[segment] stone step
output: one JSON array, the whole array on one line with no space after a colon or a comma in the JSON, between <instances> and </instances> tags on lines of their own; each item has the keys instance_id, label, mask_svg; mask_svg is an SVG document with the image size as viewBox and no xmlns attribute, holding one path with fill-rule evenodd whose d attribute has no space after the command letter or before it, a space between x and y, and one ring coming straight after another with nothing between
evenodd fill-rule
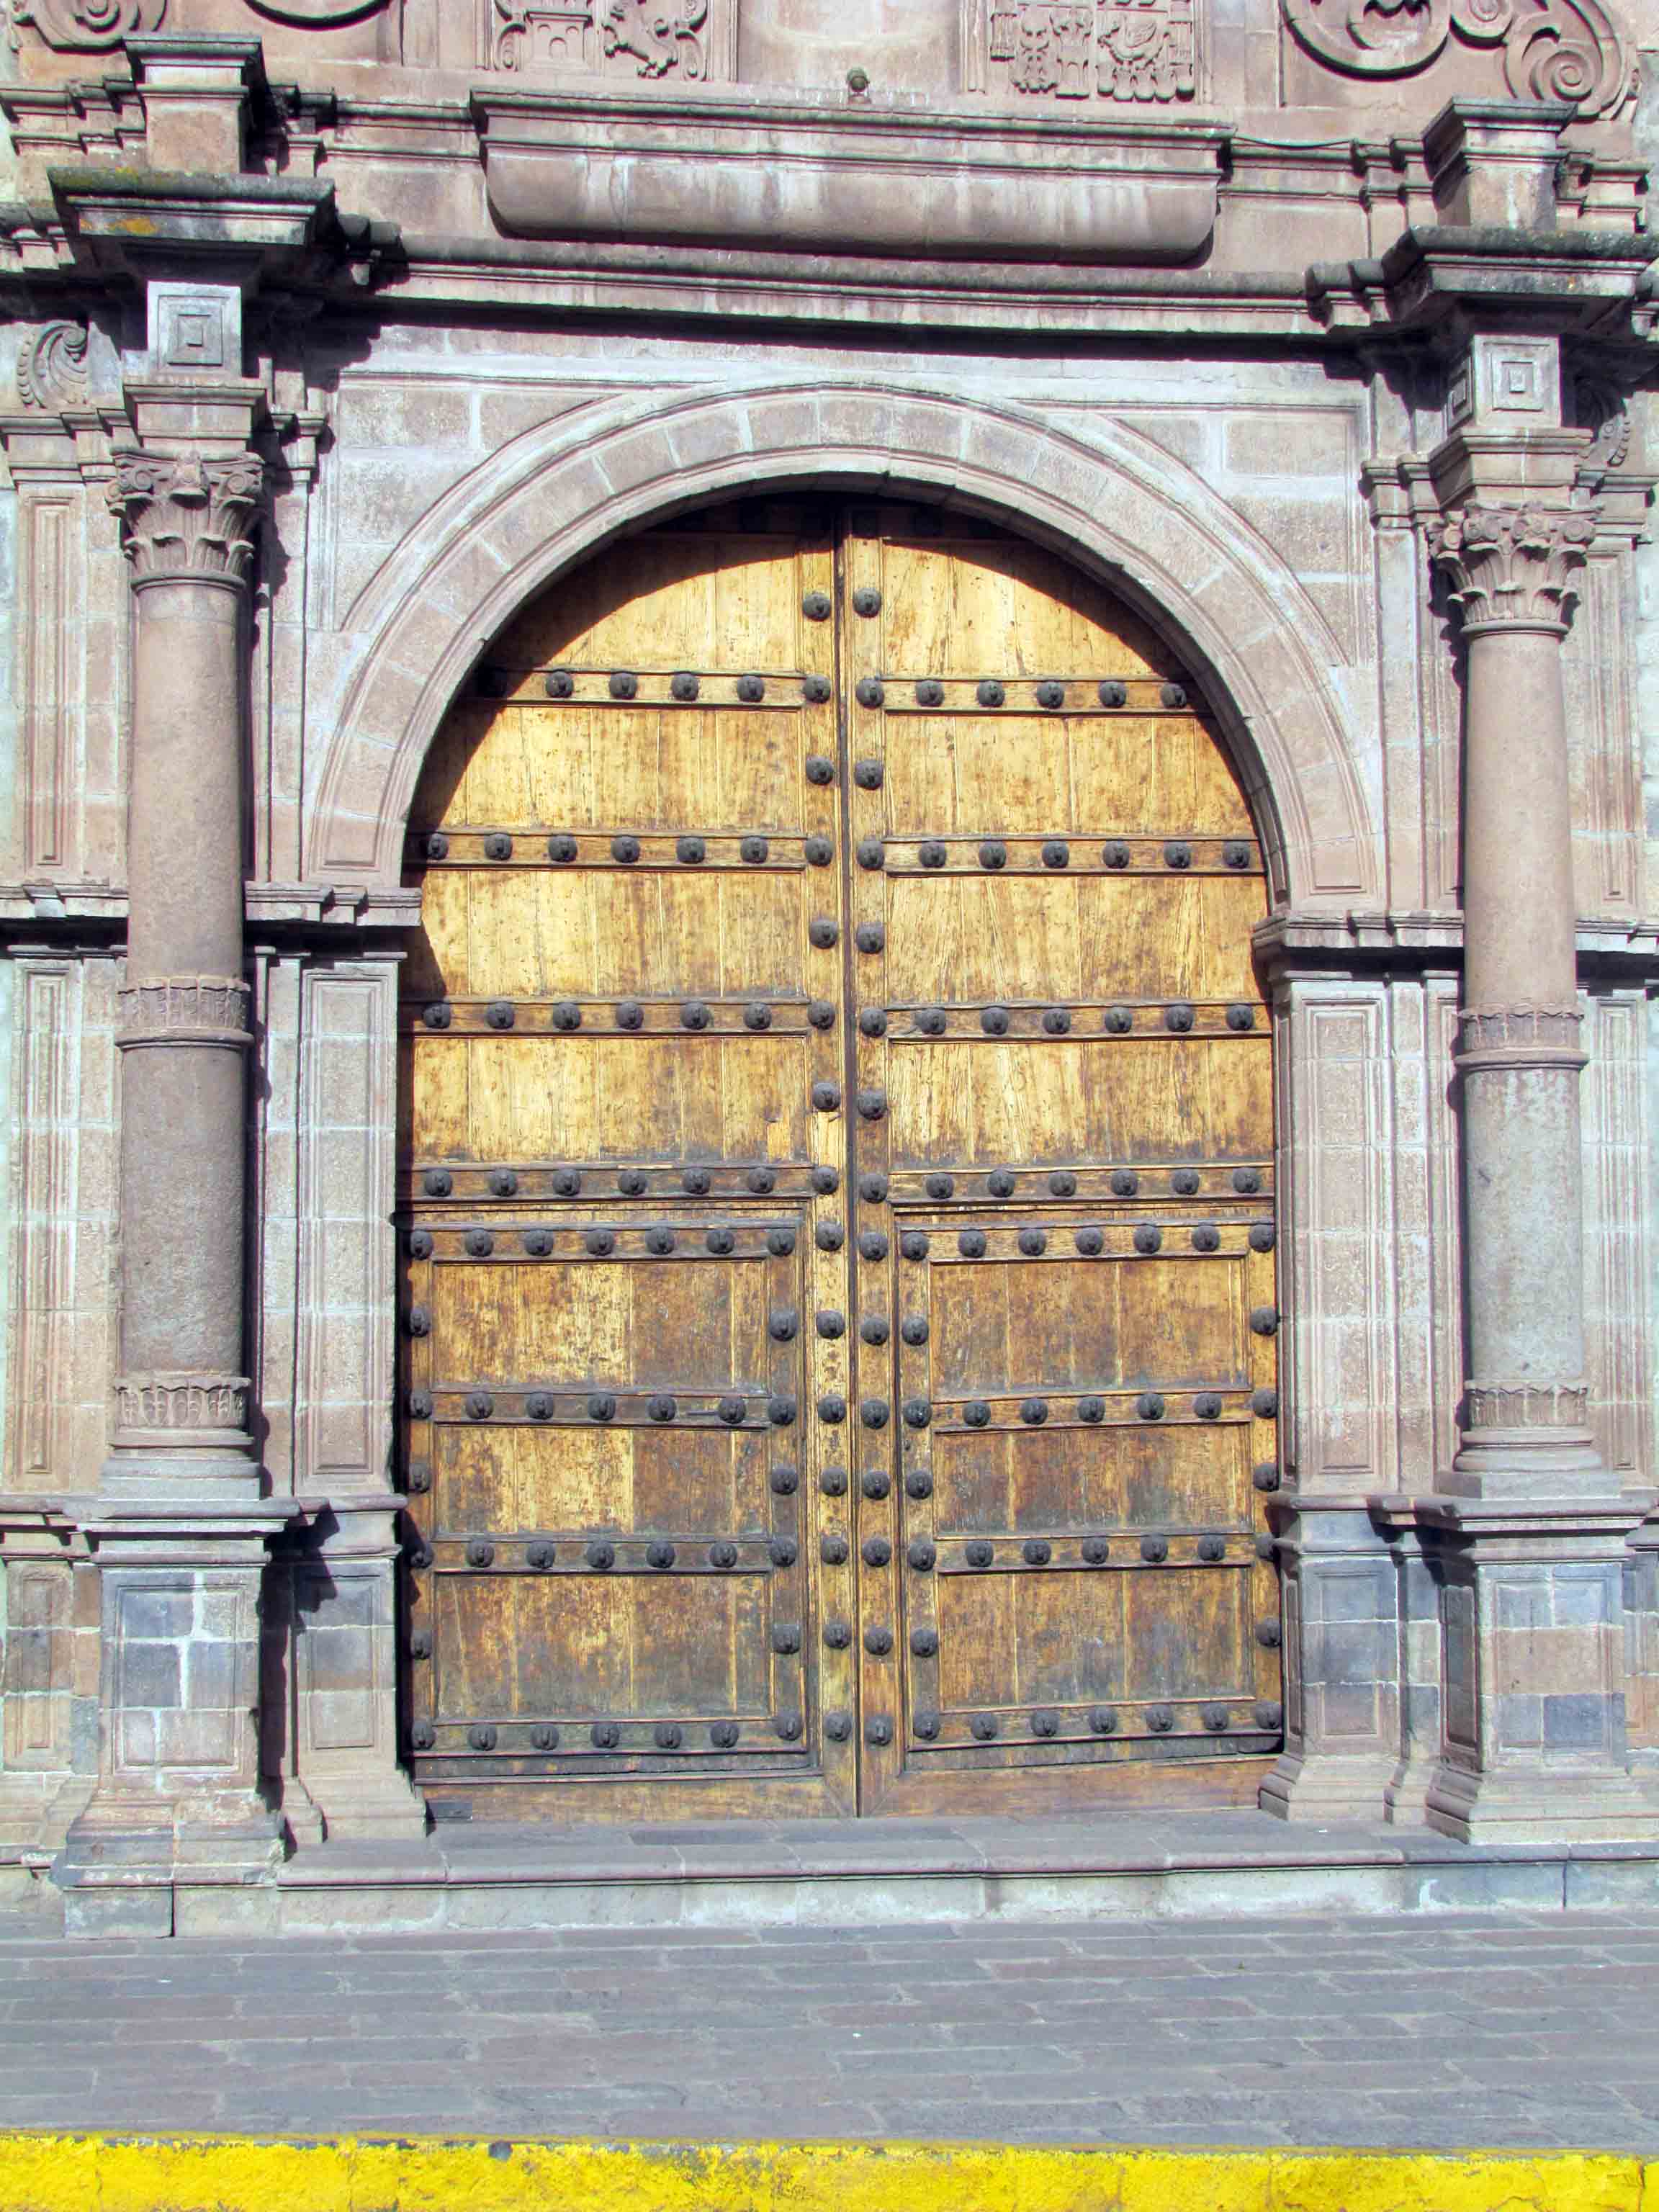
<instances>
[{"instance_id":1,"label":"stone step","mask_svg":"<svg viewBox=\"0 0 1659 2212\"><path fill-rule=\"evenodd\" d=\"M1659 1906L1659 1846L1639 1843L1550 1847L1470 1847L1423 1830L1368 1825L1291 1826L1255 1810L973 1821L882 1820L552 1828L479 1822L441 1825L422 1844L392 1846L332 1842L295 1853L267 1887L234 1889L179 1881L174 1887L174 1925L180 1935L269 1929L314 1934L591 1927L724 1927L1079 1920L1626 1907Z\"/></svg>"}]
</instances>

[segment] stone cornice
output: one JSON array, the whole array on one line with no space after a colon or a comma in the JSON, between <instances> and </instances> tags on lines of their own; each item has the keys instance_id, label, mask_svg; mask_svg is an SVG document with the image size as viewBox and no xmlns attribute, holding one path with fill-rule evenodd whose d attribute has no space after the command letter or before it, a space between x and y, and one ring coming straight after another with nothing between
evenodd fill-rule
<instances>
[{"instance_id":1,"label":"stone cornice","mask_svg":"<svg viewBox=\"0 0 1659 2212\"><path fill-rule=\"evenodd\" d=\"M369 289L399 260L398 226L341 211L331 180L301 176L221 175L88 165L53 167L46 173L51 202L0 204L0 274L24 275L143 279L160 264L176 276L181 259L234 276L252 289L266 278L305 289Z\"/></svg>"},{"instance_id":2,"label":"stone cornice","mask_svg":"<svg viewBox=\"0 0 1659 2212\"><path fill-rule=\"evenodd\" d=\"M1472 326L1520 314L1531 332L1652 342L1659 333L1654 245L1650 237L1583 224L1556 229L1528 229L1507 226L1419 225L1407 228L1380 257L1312 265L1307 277L1310 306L1327 325L1418 331L1457 323Z\"/></svg>"}]
</instances>

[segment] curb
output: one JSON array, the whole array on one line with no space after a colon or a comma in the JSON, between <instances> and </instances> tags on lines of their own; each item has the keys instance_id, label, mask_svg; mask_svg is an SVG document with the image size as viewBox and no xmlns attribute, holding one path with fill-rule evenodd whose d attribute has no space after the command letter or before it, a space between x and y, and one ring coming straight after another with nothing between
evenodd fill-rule
<instances>
[{"instance_id":1,"label":"curb","mask_svg":"<svg viewBox=\"0 0 1659 2212\"><path fill-rule=\"evenodd\" d=\"M1189 2149L911 2142L724 2143L415 2139L278 2141L234 2136L160 2137L0 2135L0 2212L1659 2212L1659 2161L1592 2152Z\"/></svg>"}]
</instances>

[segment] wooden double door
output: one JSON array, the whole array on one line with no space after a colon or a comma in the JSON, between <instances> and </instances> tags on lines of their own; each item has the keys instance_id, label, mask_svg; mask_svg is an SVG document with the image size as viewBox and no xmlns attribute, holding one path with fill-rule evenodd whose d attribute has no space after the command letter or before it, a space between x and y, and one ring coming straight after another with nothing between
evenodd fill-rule
<instances>
[{"instance_id":1,"label":"wooden double door","mask_svg":"<svg viewBox=\"0 0 1659 2212\"><path fill-rule=\"evenodd\" d=\"M590 1819L1010 1809L1104 1796L1244 1797L1279 1740L1278 1592L1258 1495L1276 1480L1271 1043L1249 952L1266 898L1261 847L1226 757L1168 648L1103 589L1044 550L960 515L830 501L729 507L629 538L545 594L502 638L448 720L424 776L408 844L424 927L404 985L402 1428L410 1535L404 1678L408 1743L421 1785L483 1816Z\"/></svg>"}]
</instances>

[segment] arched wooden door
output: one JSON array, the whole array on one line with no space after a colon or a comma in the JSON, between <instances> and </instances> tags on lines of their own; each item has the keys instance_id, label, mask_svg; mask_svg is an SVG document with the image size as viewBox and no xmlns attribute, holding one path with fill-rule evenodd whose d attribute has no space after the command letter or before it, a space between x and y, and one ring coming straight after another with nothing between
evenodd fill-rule
<instances>
[{"instance_id":1,"label":"arched wooden door","mask_svg":"<svg viewBox=\"0 0 1659 2212\"><path fill-rule=\"evenodd\" d=\"M993 1809L1130 1797L1243 1798L1279 1741L1278 1605L1252 1469L1275 1458L1271 1046L1249 954L1266 898L1261 854L1235 778L1170 653L1102 589L1032 545L957 515L822 502L729 507L630 538L548 592L512 628L445 726L422 781L408 846L425 928L404 987L404 1443L412 1536L405 1674L410 1747L422 1786L487 1817L596 1818Z\"/></svg>"}]
</instances>

